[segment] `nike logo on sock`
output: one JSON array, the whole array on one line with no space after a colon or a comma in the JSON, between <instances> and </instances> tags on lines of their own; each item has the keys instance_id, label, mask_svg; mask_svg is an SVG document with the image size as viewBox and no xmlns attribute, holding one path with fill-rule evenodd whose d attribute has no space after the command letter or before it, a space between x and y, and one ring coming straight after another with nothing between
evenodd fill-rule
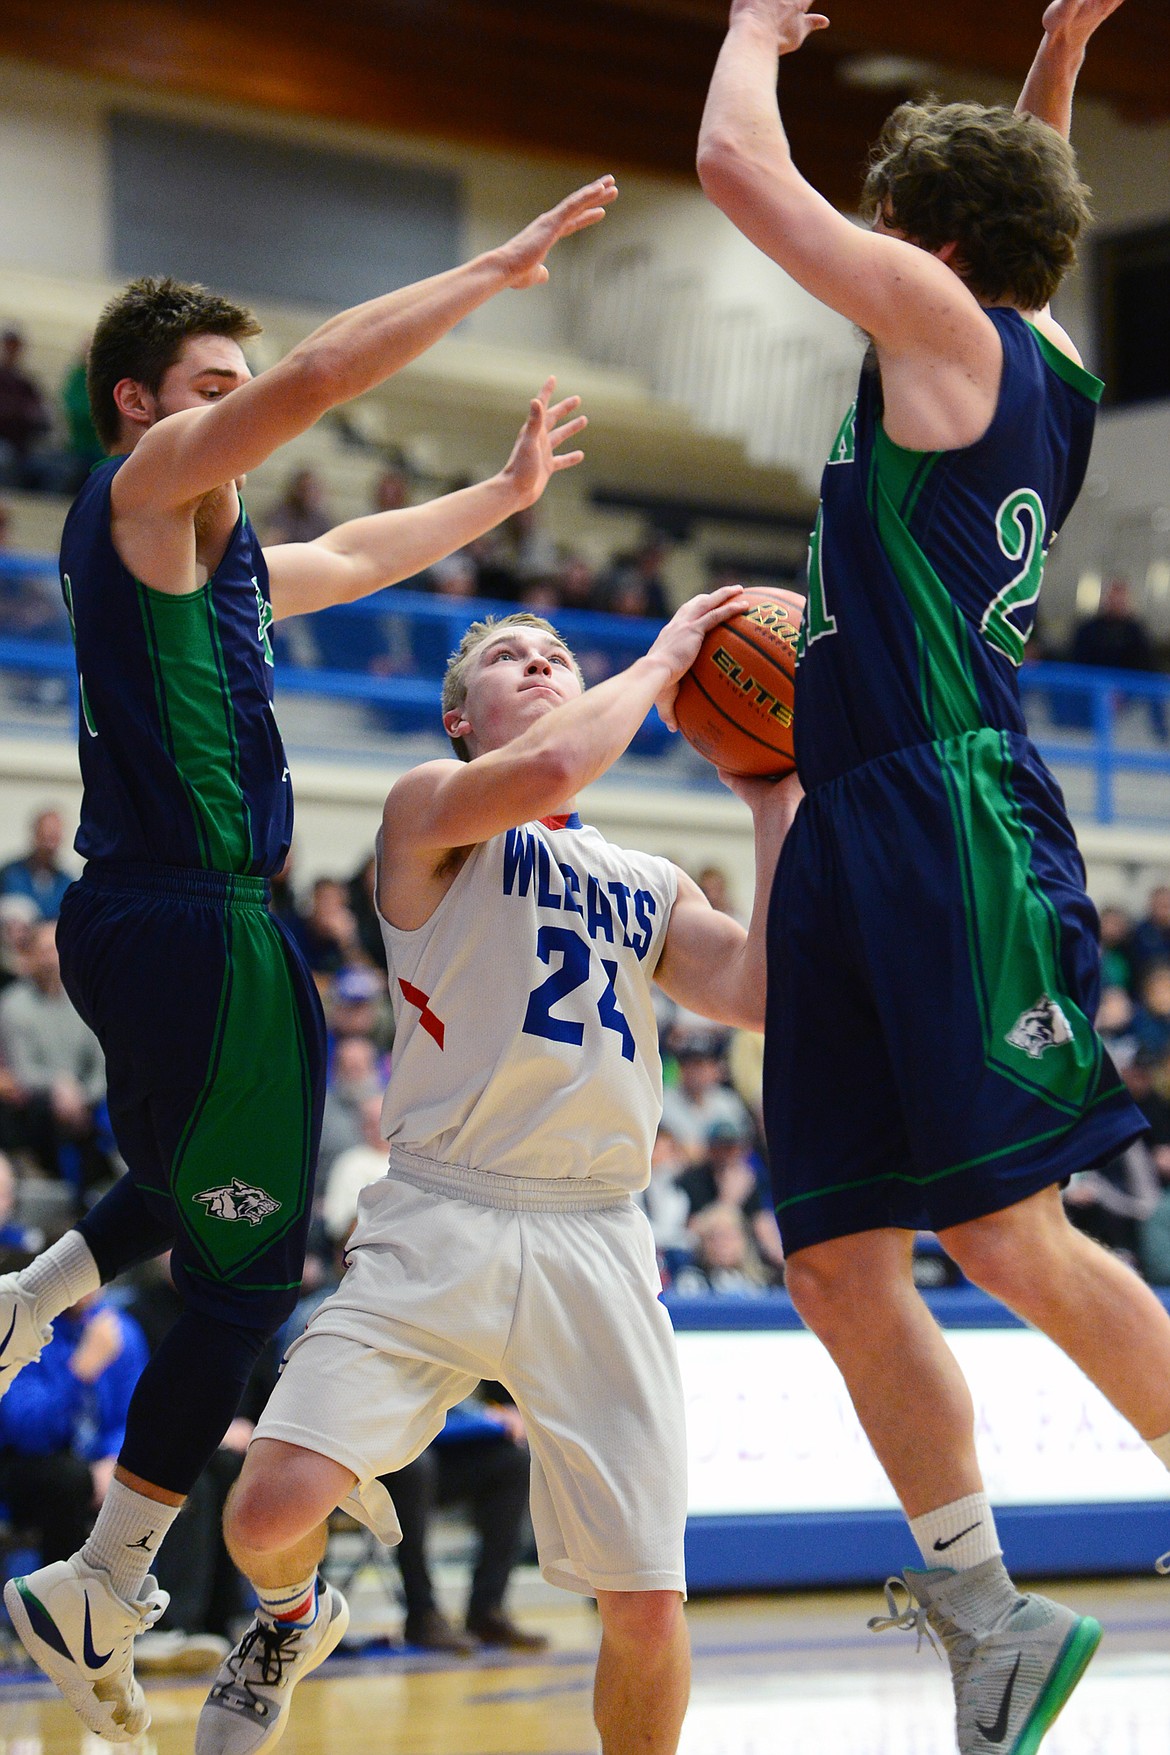
<instances>
[{"instance_id":1,"label":"nike logo on sock","mask_svg":"<svg viewBox=\"0 0 1170 1755\"><path fill-rule=\"evenodd\" d=\"M937 1538L933 1544L934 1551L942 1553L954 1545L964 1537L980 1527L982 1520L978 1520L976 1523L961 1531L956 1535L945 1540Z\"/></svg>"},{"instance_id":2,"label":"nike logo on sock","mask_svg":"<svg viewBox=\"0 0 1170 1755\"><path fill-rule=\"evenodd\" d=\"M152 1554L155 1550L150 1546L151 1537L154 1532L148 1531L136 1541L124 1544L127 1548L138 1549L148 1554Z\"/></svg>"},{"instance_id":3,"label":"nike logo on sock","mask_svg":"<svg viewBox=\"0 0 1170 1755\"><path fill-rule=\"evenodd\" d=\"M998 1714L991 1726L986 1726L980 1721L976 1721L977 1729L990 1743L999 1743L1003 1741L1007 1732L1012 1697L1022 1655L1018 1652L1002 1698Z\"/></svg>"},{"instance_id":4,"label":"nike logo on sock","mask_svg":"<svg viewBox=\"0 0 1170 1755\"><path fill-rule=\"evenodd\" d=\"M17 1310L14 1306L8 1330L0 1344L0 1355L3 1355L6 1351L13 1334L17 1317Z\"/></svg>"},{"instance_id":5,"label":"nike logo on sock","mask_svg":"<svg viewBox=\"0 0 1170 1755\"><path fill-rule=\"evenodd\" d=\"M85 1614L83 1632L83 1655L85 1663L90 1669L99 1669L113 1656L113 1648L104 1655L97 1653L92 1640L91 1608L88 1593L85 1593Z\"/></svg>"}]
</instances>

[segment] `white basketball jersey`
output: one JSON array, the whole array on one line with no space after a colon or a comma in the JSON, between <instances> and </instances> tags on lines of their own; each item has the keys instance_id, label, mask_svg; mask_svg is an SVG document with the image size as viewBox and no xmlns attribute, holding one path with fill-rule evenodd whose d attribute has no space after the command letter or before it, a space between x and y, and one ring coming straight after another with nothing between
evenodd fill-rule
<instances>
[{"instance_id":1,"label":"white basketball jersey","mask_svg":"<svg viewBox=\"0 0 1170 1755\"><path fill-rule=\"evenodd\" d=\"M402 931L381 919L396 1026L391 1076L383 1107L383 1133L391 1145L444 1164L528 1179L589 1178L612 1187L637 1191L648 1182L650 1153L661 1110L661 1071L650 985L677 892L676 870L662 858L619 849L574 817L567 828L534 821L476 846L431 918L416 931Z\"/></svg>"}]
</instances>

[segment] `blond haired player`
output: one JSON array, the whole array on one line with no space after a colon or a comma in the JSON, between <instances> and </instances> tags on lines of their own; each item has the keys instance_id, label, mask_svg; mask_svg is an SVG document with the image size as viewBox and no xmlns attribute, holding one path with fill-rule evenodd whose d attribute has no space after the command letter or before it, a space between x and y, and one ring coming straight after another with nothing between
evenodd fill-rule
<instances>
[{"instance_id":1,"label":"blond haired player","mask_svg":"<svg viewBox=\"0 0 1170 1755\"><path fill-rule=\"evenodd\" d=\"M390 1174L363 1194L344 1281L291 1352L225 1516L228 1545L261 1599L257 1621L222 1667L200 1719L196 1755L254 1755L283 1729L292 1684L337 1644L348 1616L338 1592L315 1582L329 1514L342 1499L387 1540L398 1539L391 1506L377 1479L417 1456L480 1377L503 1381L521 1409L532 1448L532 1508L543 1572L553 1583L597 1598L603 1634L593 1703L605 1755L669 1755L676 1747L690 1683L684 1616L685 1435L679 1374L648 1224L630 1196L646 1184L662 1092L650 983L721 1023L759 1028L763 1017L761 954L767 901L778 852L800 794L794 782L734 782L754 813L757 858L756 904L748 930L713 910L694 882L664 859L618 849L576 816L573 798L622 754L655 700L665 713L706 632L745 604L737 587L689 601L633 666L585 693L573 656L549 623L525 613L473 626L451 664L444 692L444 725L462 759L427 762L398 780L385 803L377 890L398 1034L383 1118Z\"/></svg>"}]
</instances>

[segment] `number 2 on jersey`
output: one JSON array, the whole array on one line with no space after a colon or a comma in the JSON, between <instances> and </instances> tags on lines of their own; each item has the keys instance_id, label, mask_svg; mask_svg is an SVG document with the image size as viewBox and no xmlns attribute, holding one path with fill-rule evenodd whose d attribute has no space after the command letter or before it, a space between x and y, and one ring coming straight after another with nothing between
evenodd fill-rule
<instances>
[{"instance_id":1,"label":"number 2 on jersey","mask_svg":"<svg viewBox=\"0 0 1170 1755\"><path fill-rule=\"evenodd\" d=\"M1000 550L1010 561L1022 561L1021 569L990 603L982 619L980 633L1017 667L1023 663L1027 638L1033 625L1034 615L1017 623L1009 619L1013 613L1034 607L1040 593L1046 556L1044 545L1046 518L1044 506L1038 494L1032 489L1018 489L1005 499L996 515L996 532Z\"/></svg>"},{"instance_id":2,"label":"number 2 on jersey","mask_svg":"<svg viewBox=\"0 0 1170 1755\"><path fill-rule=\"evenodd\" d=\"M559 954L561 964L530 993L522 1029L526 1033L549 1040L581 1045L584 1039L584 1024L579 1020L554 1015L552 1008L588 981L593 951L587 941L571 928L551 925L541 925L537 937L537 956L542 963L551 964L553 956ZM617 1001L615 986L617 963L602 959L607 985L596 1004L601 1025L618 1035L622 1042L622 1058L633 1061L635 1052L633 1033Z\"/></svg>"}]
</instances>

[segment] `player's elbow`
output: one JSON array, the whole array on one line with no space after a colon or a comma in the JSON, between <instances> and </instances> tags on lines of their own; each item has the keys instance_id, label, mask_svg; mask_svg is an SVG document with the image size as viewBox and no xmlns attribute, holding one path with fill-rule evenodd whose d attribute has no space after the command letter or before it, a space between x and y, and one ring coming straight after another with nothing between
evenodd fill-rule
<instances>
[{"instance_id":1,"label":"player's elbow","mask_svg":"<svg viewBox=\"0 0 1170 1755\"><path fill-rule=\"evenodd\" d=\"M743 143L732 128L724 127L704 133L700 139L696 163L700 184L708 199L723 211L736 204L741 197L749 174L749 160Z\"/></svg>"},{"instance_id":2,"label":"player's elbow","mask_svg":"<svg viewBox=\"0 0 1170 1755\"><path fill-rule=\"evenodd\" d=\"M534 796L547 800L547 808L552 808L570 797L582 782L581 764L575 759L572 749L563 745L551 745L532 753L527 776Z\"/></svg>"},{"instance_id":3,"label":"player's elbow","mask_svg":"<svg viewBox=\"0 0 1170 1755\"><path fill-rule=\"evenodd\" d=\"M311 336L291 351L282 363L282 370L288 376L290 390L299 411L313 421L339 403L348 399L349 391L345 381L344 360L337 348L327 340Z\"/></svg>"},{"instance_id":4,"label":"player's elbow","mask_svg":"<svg viewBox=\"0 0 1170 1755\"><path fill-rule=\"evenodd\" d=\"M766 1012L766 990L762 976L753 976L742 984L736 996L735 1005L734 1027L759 1034L764 1033Z\"/></svg>"}]
</instances>

